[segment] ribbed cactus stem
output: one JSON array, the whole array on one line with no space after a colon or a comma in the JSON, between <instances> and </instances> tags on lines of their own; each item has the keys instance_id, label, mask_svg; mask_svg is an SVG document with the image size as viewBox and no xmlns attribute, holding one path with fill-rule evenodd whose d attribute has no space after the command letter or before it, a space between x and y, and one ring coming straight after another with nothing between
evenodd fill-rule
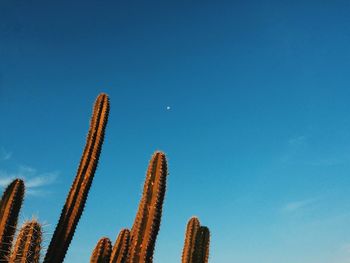
<instances>
[{"instance_id":1,"label":"ribbed cactus stem","mask_svg":"<svg viewBox=\"0 0 350 263\"><path fill-rule=\"evenodd\" d=\"M41 226L35 219L31 221L27 222L21 228L16 240L15 246L12 253L10 258L9 263L38 263L40 258L40 253L42 237L42 233Z\"/></svg>"},{"instance_id":2,"label":"ribbed cactus stem","mask_svg":"<svg viewBox=\"0 0 350 263\"><path fill-rule=\"evenodd\" d=\"M113 249L111 255L110 263L126 263L128 250L129 246L130 236L130 231L127 229L122 229L118 235L117 239L113 247Z\"/></svg>"},{"instance_id":3,"label":"ribbed cactus stem","mask_svg":"<svg viewBox=\"0 0 350 263\"><path fill-rule=\"evenodd\" d=\"M97 244L93 251L90 261L90 263L109 263L110 261L111 252L112 248L111 242L108 237L104 237L100 239Z\"/></svg>"},{"instance_id":4,"label":"ribbed cactus stem","mask_svg":"<svg viewBox=\"0 0 350 263\"><path fill-rule=\"evenodd\" d=\"M207 263L209 256L209 250L210 234L209 229L205 226L201 226L198 217L192 217L188 222L186 230L185 241L182 256L182 263Z\"/></svg>"},{"instance_id":5,"label":"ribbed cactus stem","mask_svg":"<svg viewBox=\"0 0 350 263\"><path fill-rule=\"evenodd\" d=\"M197 233L200 228L200 223L198 218L196 217L192 217L188 222L186 230L184 246L182 256L182 263L192 263L193 261L193 256L196 240Z\"/></svg>"},{"instance_id":6,"label":"ribbed cactus stem","mask_svg":"<svg viewBox=\"0 0 350 263\"><path fill-rule=\"evenodd\" d=\"M149 164L147 172L141 200L133 226L131 230L130 241L130 245L127 263L149 263L153 261L153 254L156 238L159 230L161 218L163 202L166 188L167 164L165 154L161 152L155 152Z\"/></svg>"},{"instance_id":7,"label":"ribbed cactus stem","mask_svg":"<svg viewBox=\"0 0 350 263\"><path fill-rule=\"evenodd\" d=\"M61 213L60 219L48 248L44 261L44 263L59 263L63 262L64 258L74 234L77 225L83 211L84 207L93 178L98 162L104 137L105 129L107 122L109 110L109 100L106 94L100 94L95 103L91 120L89 133L88 134L86 144L77 173Z\"/></svg>"},{"instance_id":8,"label":"ribbed cactus stem","mask_svg":"<svg viewBox=\"0 0 350 263\"><path fill-rule=\"evenodd\" d=\"M12 181L5 191L0 202L0 262L7 262L10 254L12 241L15 233L18 219L19 212L23 201L24 194L25 188L23 180L19 179L14 179L16 180Z\"/></svg>"},{"instance_id":9,"label":"ribbed cactus stem","mask_svg":"<svg viewBox=\"0 0 350 263\"><path fill-rule=\"evenodd\" d=\"M193 262L196 263L208 263L209 253L210 234L209 229L205 226L201 226L199 230L197 231L196 240L193 258Z\"/></svg>"}]
</instances>

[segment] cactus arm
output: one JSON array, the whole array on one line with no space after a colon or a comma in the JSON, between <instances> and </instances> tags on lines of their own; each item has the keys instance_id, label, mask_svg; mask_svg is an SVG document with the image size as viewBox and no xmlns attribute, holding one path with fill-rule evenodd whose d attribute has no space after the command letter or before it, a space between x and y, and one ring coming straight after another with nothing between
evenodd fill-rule
<instances>
[{"instance_id":1,"label":"cactus arm","mask_svg":"<svg viewBox=\"0 0 350 263\"><path fill-rule=\"evenodd\" d=\"M0 202L0 262L6 262L9 257L11 249L12 242L16 228L19 213L23 200L25 188L24 183L21 179L16 179L5 189L4 193Z\"/></svg>"},{"instance_id":2,"label":"cactus arm","mask_svg":"<svg viewBox=\"0 0 350 263\"><path fill-rule=\"evenodd\" d=\"M192 217L188 222L186 230L184 246L182 256L182 263L192 263L193 261L193 255L195 246L196 238L197 233L200 228L200 223L197 217Z\"/></svg>"},{"instance_id":3,"label":"cactus arm","mask_svg":"<svg viewBox=\"0 0 350 263\"><path fill-rule=\"evenodd\" d=\"M93 251L90 261L90 263L109 263L112 249L111 242L109 239L109 238L104 237L100 239L97 244Z\"/></svg>"},{"instance_id":4,"label":"cactus arm","mask_svg":"<svg viewBox=\"0 0 350 263\"><path fill-rule=\"evenodd\" d=\"M10 258L9 263L29 263L27 262L35 263L39 262L42 237L42 233L41 226L35 219L24 224L21 229L17 237L13 252Z\"/></svg>"},{"instance_id":5,"label":"cactus arm","mask_svg":"<svg viewBox=\"0 0 350 263\"><path fill-rule=\"evenodd\" d=\"M166 188L167 164L165 154L161 152L156 152L151 159L147 172L142 197L134 223L131 230L130 245L128 256L128 263L149 263L153 261L153 253L157 234L159 230L162 210L162 206Z\"/></svg>"},{"instance_id":6,"label":"cactus arm","mask_svg":"<svg viewBox=\"0 0 350 263\"><path fill-rule=\"evenodd\" d=\"M98 162L104 137L105 129L107 123L109 110L109 100L106 94L100 94L96 100L91 120L89 133L88 133L86 145L81 160L78 171L67 198L64 206L61 212L61 215L50 243L43 263L59 263L63 262L64 258L74 234L77 225L82 213Z\"/></svg>"},{"instance_id":7,"label":"cactus arm","mask_svg":"<svg viewBox=\"0 0 350 263\"><path fill-rule=\"evenodd\" d=\"M129 245L130 235L130 231L127 229L122 229L120 232L114 245L113 248L111 255L110 263L126 263L127 256Z\"/></svg>"}]
</instances>

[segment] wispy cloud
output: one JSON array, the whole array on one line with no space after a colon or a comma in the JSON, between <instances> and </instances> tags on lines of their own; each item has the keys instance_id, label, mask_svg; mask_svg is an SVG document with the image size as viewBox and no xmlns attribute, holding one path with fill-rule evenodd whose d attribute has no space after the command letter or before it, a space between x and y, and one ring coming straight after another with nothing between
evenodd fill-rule
<instances>
[{"instance_id":1,"label":"wispy cloud","mask_svg":"<svg viewBox=\"0 0 350 263\"><path fill-rule=\"evenodd\" d=\"M333 166L340 165L344 164L349 163L350 159L350 156L348 155L344 155L342 156L338 156L326 158L321 159L312 161L309 163L313 166Z\"/></svg>"},{"instance_id":2,"label":"wispy cloud","mask_svg":"<svg viewBox=\"0 0 350 263\"><path fill-rule=\"evenodd\" d=\"M340 250L346 252L350 254L350 243L345 243L341 245Z\"/></svg>"},{"instance_id":3,"label":"wispy cloud","mask_svg":"<svg viewBox=\"0 0 350 263\"><path fill-rule=\"evenodd\" d=\"M312 154L307 154L313 151L312 146L310 143L310 136L302 135L298 135L290 138L286 140L286 147L284 151L281 155L280 159L282 163L293 164L297 163L312 166L332 166L341 165L350 161L350 155L339 154L335 155L330 155L329 153L323 154L324 153Z\"/></svg>"},{"instance_id":4,"label":"wispy cloud","mask_svg":"<svg viewBox=\"0 0 350 263\"><path fill-rule=\"evenodd\" d=\"M12 152L10 152L6 151L3 147L1 148L0 149L0 161L5 161L9 160L12 156Z\"/></svg>"},{"instance_id":5,"label":"wispy cloud","mask_svg":"<svg viewBox=\"0 0 350 263\"><path fill-rule=\"evenodd\" d=\"M305 144L306 140L307 139L305 135L301 135L299 136L293 137L289 139L288 140L288 144L291 146L297 146Z\"/></svg>"},{"instance_id":6,"label":"wispy cloud","mask_svg":"<svg viewBox=\"0 0 350 263\"><path fill-rule=\"evenodd\" d=\"M318 199L316 198L309 198L311 199L306 199L302 200L289 202L282 207L282 211L289 213L291 213L296 212L296 211L312 205L316 203Z\"/></svg>"},{"instance_id":7,"label":"wispy cloud","mask_svg":"<svg viewBox=\"0 0 350 263\"><path fill-rule=\"evenodd\" d=\"M350 243L345 243L341 245L340 245L339 249L336 252L334 258L331 262L338 263L350 263Z\"/></svg>"},{"instance_id":8,"label":"wispy cloud","mask_svg":"<svg viewBox=\"0 0 350 263\"><path fill-rule=\"evenodd\" d=\"M31 167L27 166L20 166L17 172L10 173L6 171L0 170L0 187L5 188L10 182L16 178L22 178L25 182L26 190L26 194L34 196L43 196L49 193L41 188L44 186L53 184L56 180L59 172L52 172L40 173L35 169Z\"/></svg>"},{"instance_id":9,"label":"wispy cloud","mask_svg":"<svg viewBox=\"0 0 350 263\"><path fill-rule=\"evenodd\" d=\"M298 135L300 136L295 136L288 139L285 151L281 155L280 160L284 163L289 163L293 161L298 154L307 144L307 137L304 135Z\"/></svg>"}]
</instances>

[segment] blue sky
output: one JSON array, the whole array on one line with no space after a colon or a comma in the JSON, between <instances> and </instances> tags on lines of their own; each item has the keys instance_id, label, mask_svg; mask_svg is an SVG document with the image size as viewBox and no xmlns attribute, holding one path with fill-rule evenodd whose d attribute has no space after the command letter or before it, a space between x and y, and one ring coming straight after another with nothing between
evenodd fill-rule
<instances>
[{"instance_id":1,"label":"blue sky","mask_svg":"<svg viewBox=\"0 0 350 263\"><path fill-rule=\"evenodd\" d=\"M137 208L148 162L154 150L163 150L167 154L170 172L161 226L156 246L155 262L180 263L186 222L194 214L211 230L210 262L215 263L280 263L350 263L350 198L348 189L350 185L350 50L350 5L348 1L76 1L41 1L1 0L0 5L0 184L3 188L12 177L24 177L27 182L27 194L21 214L21 221L34 215L45 225L45 239L47 244L56 224L67 193L75 174L85 142L93 102L100 91L110 95L111 110L101 157L85 210L78 227L65 262L87 262L99 237L109 236L113 241L121 228L131 227Z\"/></svg>"}]
</instances>

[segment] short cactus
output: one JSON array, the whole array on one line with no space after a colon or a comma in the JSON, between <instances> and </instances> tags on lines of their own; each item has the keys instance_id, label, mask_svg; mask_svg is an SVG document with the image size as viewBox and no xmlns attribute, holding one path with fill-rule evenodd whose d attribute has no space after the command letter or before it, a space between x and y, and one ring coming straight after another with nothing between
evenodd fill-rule
<instances>
[{"instance_id":1,"label":"short cactus","mask_svg":"<svg viewBox=\"0 0 350 263\"><path fill-rule=\"evenodd\" d=\"M195 246L193 260L194 263L208 263L209 253L210 233L208 228L205 226L201 226L199 230L197 232Z\"/></svg>"},{"instance_id":2,"label":"short cactus","mask_svg":"<svg viewBox=\"0 0 350 263\"><path fill-rule=\"evenodd\" d=\"M189 263L193 262L193 254L196 240L196 236L198 231L200 227L200 223L197 217L192 217L189 221L187 225L185 238L185 242L182 255L182 263Z\"/></svg>"},{"instance_id":3,"label":"short cactus","mask_svg":"<svg viewBox=\"0 0 350 263\"><path fill-rule=\"evenodd\" d=\"M114 245L113 248L111 255L110 263L126 263L128 250L129 246L130 236L130 231L127 229L122 229L120 232Z\"/></svg>"},{"instance_id":4,"label":"short cactus","mask_svg":"<svg viewBox=\"0 0 350 263\"><path fill-rule=\"evenodd\" d=\"M40 251L41 247L42 235L41 225L35 220L32 220L25 223L20 230L19 234L18 234L14 248L10 258L9 263L38 263L40 258Z\"/></svg>"},{"instance_id":5,"label":"short cactus","mask_svg":"<svg viewBox=\"0 0 350 263\"><path fill-rule=\"evenodd\" d=\"M182 263L207 263L209 256L209 249L210 233L208 228L204 226L200 226L199 218L195 217L192 217L187 224L185 240L182 256Z\"/></svg>"},{"instance_id":6,"label":"short cactus","mask_svg":"<svg viewBox=\"0 0 350 263\"><path fill-rule=\"evenodd\" d=\"M106 94L100 94L97 99L94 107L93 114L91 119L90 128L87 138L86 144L76 177L71 188L65 204L61 212L60 220L56 227L53 237L49 245L44 261L44 263L59 263L63 262L64 258L74 234L75 229L77 225L84 208L84 207L97 165L104 137L105 129L107 122L109 110L109 100Z\"/></svg>"},{"instance_id":7,"label":"short cactus","mask_svg":"<svg viewBox=\"0 0 350 263\"><path fill-rule=\"evenodd\" d=\"M109 263L110 261L111 252L112 248L111 241L106 237L102 237L98 242L94 250L93 251L90 261L90 263Z\"/></svg>"},{"instance_id":8,"label":"short cactus","mask_svg":"<svg viewBox=\"0 0 350 263\"><path fill-rule=\"evenodd\" d=\"M9 257L11 249L12 242L16 229L18 218L19 213L23 200L25 188L23 180L19 179L14 179L16 180L12 181L5 191L0 202L0 262L6 262Z\"/></svg>"},{"instance_id":9,"label":"short cactus","mask_svg":"<svg viewBox=\"0 0 350 263\"><path fill-rule=\"evenodd\" d=\"M130 245L127 263L151 263L153 260L153 254L156 238L159 230L161 218L163 202L166 188L167 168L167 164L165 154L159 151L154 153L148 167L142 197L134 223L131 230L130 241Z\"/></svg>"}]
</instances>

